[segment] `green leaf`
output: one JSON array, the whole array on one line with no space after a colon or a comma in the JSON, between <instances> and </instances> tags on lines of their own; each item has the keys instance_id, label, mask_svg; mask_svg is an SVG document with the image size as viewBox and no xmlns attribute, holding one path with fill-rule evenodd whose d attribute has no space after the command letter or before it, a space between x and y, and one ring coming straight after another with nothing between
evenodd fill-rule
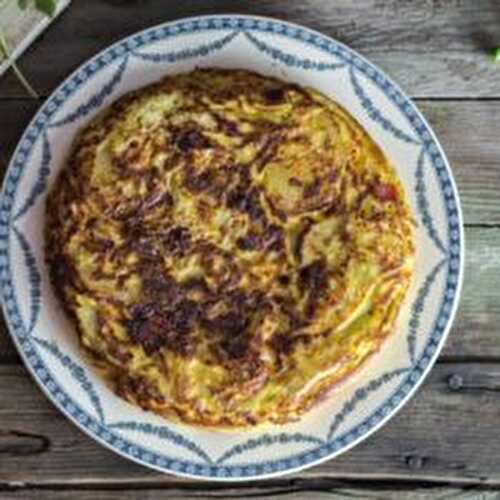
<instances>
[{"instance_id":1,"label":"green leaf","mask_svg":"<svg viewBox=\"0 0 500 500\"><path fill-rule=\"evenodd\" d=\"M35 7L40 11L46 14L46 15L51 16L55 13L56 5L56 0L35 0Z\"/></svg>"},{"instance_id":2,"label":"green leaf","mask_svg":"<svg viewBox=\"0 0 500 500\"><path fill-rule=\"evenodd\" d=\"M28 0L18 0L18 5L20 9L25 10L28 6Z\"/></svg>"},{"instance_id":3,"label":"green leaf","mask_svg":"<svg viewBox=\"0 0 500 500\"><path fill-rule=\"evenodd\" d=\"M493 57L496 62L499 62L500 60L500 48L496 48L493 52Z\"/></svg>"},{"instance_id":4,"label":"green leaf","mask_svg":"<svg viewBox=\"0 0 500 500\"><path fill-rule=\"evenodd\" d=\"M3 32L0 27L0 54L4 56L8 60L10 60L10 67L14 72L18 78L20 82L25 88L30 95L34 98L40 98L36 92L25 77L15 62L16 61L11 60L11 53Z\"/></svg>"}]
</instances>

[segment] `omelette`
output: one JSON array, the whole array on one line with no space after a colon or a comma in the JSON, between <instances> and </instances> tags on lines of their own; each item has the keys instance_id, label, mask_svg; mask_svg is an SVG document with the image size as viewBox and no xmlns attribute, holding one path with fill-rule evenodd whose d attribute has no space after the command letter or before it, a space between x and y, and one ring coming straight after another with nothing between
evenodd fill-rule
<instances>
[{"instance_id":1,"label":"omelette","mask_svg":"<svg viewBox=\"0 0 500 500\"><path fill-rule=\"evenodd\" d=\"M199 69L170 77L123 96L98 115L78 133L64 167L47 199L46 256L55 292L75 326L82 346L106 381L120 397L144 409L184 423L227 428L294 421L325 397L336 397L332 389L354 373L383 343L392 331L414 271L414 221L401 184L390 162L362 127L342 107L318 91L243 70Z\"/></svg>"}]
</instances>

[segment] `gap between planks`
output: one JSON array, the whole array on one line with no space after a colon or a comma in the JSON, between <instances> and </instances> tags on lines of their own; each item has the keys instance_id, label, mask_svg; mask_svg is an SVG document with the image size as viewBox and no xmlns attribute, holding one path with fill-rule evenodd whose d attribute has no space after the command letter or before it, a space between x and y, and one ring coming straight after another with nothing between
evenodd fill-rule
<instances>
[{"instance_id":1,"label":"gap between planks","mask_svg":"<svg viewBox=\"0 0 500 500\"><path fill-rule=\"evenodd\" d=\"M44 500L69 500L73 499L88 500L114 500L119 493L121 500L137 498L144 500L156 500L160 498L177 499L212 499L285 498L291 500L305 499L309 500L338 499L423 500L496 500L500 499L500 490L494 487L484 486L460 486L437 482L435 483L412 481L405 482L391 481L340 481L327 478L309 479L271 480L246 484L190 483L172 484L168 486L152 482L148 484L131 484L127 483L82 485L57 484L49 485L16 485L0 487L3 500L27 500L31 499Z\"/></svg>"}]
</instances>

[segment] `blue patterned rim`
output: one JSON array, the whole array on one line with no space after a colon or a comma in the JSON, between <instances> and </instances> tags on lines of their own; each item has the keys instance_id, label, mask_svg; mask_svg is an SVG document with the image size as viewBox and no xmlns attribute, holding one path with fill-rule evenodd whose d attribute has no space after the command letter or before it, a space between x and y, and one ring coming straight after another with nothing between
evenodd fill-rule
<instances>
[{"instance_id":1,"label":"blue patterned rim","mask_svg":"<svg viewBox=\"0 0 500 500\"><path fill-rule=\"evenodd\" d=\"M96 56L71 75L45 103L27 128L15 152L5 178L0 203L0 274L2 303L11 335L28 368L43 390L61 411L92 437L117 452L137 462L160 470L191 477L232 480L269 477L311 466L345 451L380 427L399 408L416 389L434 362L449 330L458 302L463 270L463 233L458 196L446 158L432 131L409 98L377 68L346 46L314 31L281 21L251 16L207 16L178 21L151 28L120 41ZM14 223L28 213L45 189L51 157L47 136L47 129L70 123L100 106L121 80L130 56L165 64L189 58L203 56L222 48L242 33L261 53L283 64L313 71L328 71L348 67L351 83L358 99L370 118L398 139L421 148L415 175L418 208L421 222L442 257L426 278L412 307L408 341L410 365L384 374L358 390L333 419L326 440L301 434L266 434L233 447L215 461L196 444L166 427L134 422L107 423L99 398L88 379L85 370L58 349L57 345L33 335L40 304L40 273L28 242ZM25 325L20 313L11 273L10 258L10 236L16 238L23 254L31 285L29 325ZM446 273L445 286L439 311L426 344L418 358L415 353L415 341L425 300L436 277L443 269ZM121 61L111 80L94 96L64 118L52 123L52 118L62 105L91 77L117 60ZM97 419L81 408L61 387L39 354L37 348L42 348L51 353L70 373L88 395L96 414ZM313 448L286 458L238 465L222 465L229 458L259 447L289 442L308 442ZM369 394L396 377L401 377L401 381L389 397L367 417L352 429L337 436L335 432L347 415ZM165 54L137 52L141 48L160 40L193 33L231 30L219 40L190 49ZM426 158L436 172L443 202L447 215L447 243L441 240L434 226L427 202L423 171ZM138 431L166 439L193 452L201 462L176 459L137 445L114 431L122 429ZM260 40L257 35L268 32L301 42L334 57L337 62L330 64L301 59L275 48ZM406 119L414 135L410 136L393 125L374 105L359 83L360 74L374 83L399 110ZM42 160L33 189L17 212L13 213L15 196L33 147L42 133Z\"/></svg>"}]
</instances>

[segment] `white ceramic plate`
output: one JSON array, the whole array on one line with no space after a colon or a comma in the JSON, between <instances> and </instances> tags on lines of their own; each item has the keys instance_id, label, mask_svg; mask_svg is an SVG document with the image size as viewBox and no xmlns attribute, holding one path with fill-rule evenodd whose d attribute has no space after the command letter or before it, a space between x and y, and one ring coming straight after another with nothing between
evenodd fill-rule
<instances>
[{"instance_id":1,"label":"white ceramic plate","mask_svg":"<svg viewBox=\"0 0 500 500\"><path fill-rule=\"evenodd\" d=\"M192 18L151 28L115 44L84 64L52 94L28 127L14 155L4 183L0 209L0 275L4 310L12 337L33 376L57 407L93 438L126 457L159 470L190 477L232 480L247 480L275 476L308 467L338 455L370 435L403 405L425 377L442 347L456 308L461 284L464 253L462 223L458 197L449 165L430 127L407 96L377 68L344 45L314 31L277 20L231 15ZM354 115L392 160L408 194L418 225L416 232L416 276L397 322L396 332L358 374L340 386L331 397L296 423L237 432L218 432L172 423L124 402L112 393L101 381L81 355L76 336L56 300L49 283L43 253L44 199L63 163L76 131L91 119L94 114L125 93L159 79L163 75L187 71L200 66L246 68L318 89L341 103Z\"/></svg>"}]
</instances>

